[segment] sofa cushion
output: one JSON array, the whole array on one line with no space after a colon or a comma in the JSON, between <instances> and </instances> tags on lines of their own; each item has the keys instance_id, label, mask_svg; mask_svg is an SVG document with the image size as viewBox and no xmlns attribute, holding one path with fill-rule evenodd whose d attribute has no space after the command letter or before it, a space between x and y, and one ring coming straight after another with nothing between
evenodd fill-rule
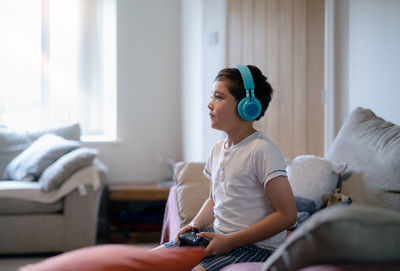
<instances>
[{"instance_id":1,"label":"sofa cushion","mask_svg":"<svg viewBox=\"0 0 400 271\"><path fill-rule=\"evenodd\" d=\"M40 214L44 214L61 213L63 210L63 201L61 200L57 201L53 203L43 203L31 201L12 198L8 198L0 197L0 215L23 215L30 214L28 215Z\"/></svg>"},{"instance_id":2,"label":"sofa cushion","mask_svg":"<svg viewBox=\"0 0 400 271\"><path fill-rule=\"evenodd\" d=\"M76 190L77 190L81 196L87 194L89 188L97 191L102 188L106 181L106 168L102 168L101 162L97 160L91 165L80 169L73 173L58 189L47 192L42 191L39 182L13 181L0 181L0 198L12 198L45 203L53 203L63 198Z\"/></svg>"},{"instance_id":3,"label":"sofa cushion","mask_svg":"<svg viewBox=\"0 0 400 271\"><path fill-rule=\"evenodd\" d=\"M339 132L325 158L337 163L346 162L351 175L349 179L342 183L342 193L351 197L354 203L370 205L400 210L400 126L396 125L376 116L371 110L361 108L357 108L351 113L342 126Z\"/></svg>"},{"instance_id":4,"label":"sofa cushion","mask_svg":"<svg viewBox=\"0 0 400 271\"><path fill-rule=\"evenodd\" d=\"M43 135L47 133L52 133L70 140L80 141L81 132L79 124L75 123L70 125L62 126L51 129L47 129L35 131L18 132L0 126L0 175L3 175L4 170L11 160L15 158L19 154L30 145L38 138Z\"/></svg>"},{"instance_id":5,"label":"sofa cushion","mask_svg":"<svg viewBox=\"0 0 400 271\"><path fill-rule=\"evenodd\" d=\"M80 142L71 140L67 140L59 136L52 134L45 134L39 138L10 162L5 169L3 176L4 179L33 181L37 179L43 171L45 169L60 157L70 151L80 147Z\"/></svg>"},{"instance_id":6,"label":"sofa cushion","mask_svg":"<svg viewBox=\"0 0 400 271\"><path fill-rule=\"evenodd\" d=\"M40 175L39 182L43 191L48 191L59 188L63 182L77 170L83 167L90 165L98 154L98 151L95 149L82 147L65 154L58 159L43 171L44 172Z\"/></svg>"},{"instance_id":7,"label":"sofa cushion","mask_svg":"<svg viewBox=\"0 0 400 271\"><path fill-rule=\"evenodd\" d=\"M79 249L46 259L38 263L22 267L17 271L52 271L56 270L61 271L65 270L84 271L146 271L160 270L171 271L183 271L190 270L198 264L204 258L205 252L204 248L163 248L155 250L151 250L146 248L136 247L125 245L100 245L98 246L90 247Z\"/></svg>"},{"instance_id":8,"label":"sofa cushion","mask_svg":"<svg viewBox=\"0 0 400 271\"><path fill-rule=\"evenodd\" d=\"M332 263L336 264L347 263L375 263L399 261L400 239L400 213L395 211L380 208L361 205L351 205L349 206L339 206L329 207L320 211L315 214L300 227L291 234L287 239L271 256L264 264L263 270L296 270L306 266L324 263Z\"/></svg>"},{"instance_id":9,"label":"sofa cushion","mask_svg":"<svg viewBox=\"0 0 400 271\"><path fill-rule=\"evenodd\" d=\"M178 206L178 211L182 226L189 224L198 212L209 195L210 189L210 182L203 174L205 163L184 162L180 162L175 165L174 172L174 177L173 177L177 187L176 189Z\"/></svg>"}]
</instances>

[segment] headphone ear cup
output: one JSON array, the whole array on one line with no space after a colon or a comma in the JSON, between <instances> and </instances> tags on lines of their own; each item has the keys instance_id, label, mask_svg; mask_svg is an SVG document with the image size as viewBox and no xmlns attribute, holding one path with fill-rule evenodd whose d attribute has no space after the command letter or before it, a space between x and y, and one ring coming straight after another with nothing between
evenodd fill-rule
<instances>
[{"instance_id":1,"label":"headphone ear cup","mask_svg":"<svg viewBox=\"0 0 400 271\"><path fill-rule=\"evenodd\" d=\"M246 120L254 120L260 115L262 107L260 101L256 98L251 99L248 96L244 98L238 103L237 110L240 117Z\"/></svg>"},{"instance_id":2,"label":"headphone ear cup","mask_svg":"<svg viewBox=\"0 0 400 271\"><path fill-rule=\"evenodd\" d=\"M248 96L244 98L238 103L237 108L238 113L240 117L246 120L248 120L247 118L246 109L245 109L247 104L250 100L250 98Z\"/></svg>"}]
</instances>

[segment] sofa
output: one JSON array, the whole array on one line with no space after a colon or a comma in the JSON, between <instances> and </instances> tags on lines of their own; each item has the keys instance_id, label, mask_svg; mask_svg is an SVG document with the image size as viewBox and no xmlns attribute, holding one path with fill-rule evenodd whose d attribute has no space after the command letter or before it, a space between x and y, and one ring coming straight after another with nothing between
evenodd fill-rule
<instances>
[{"instance_id":1,"label":"sofa","mask_svg":"<svg viewBox=\"0 0 400 271\"><path fill-rule=\"evenodd\" d=\"M353 199L350 205L339 204L329 207L323 206L289 234L284 243L263 263L246 263L234 264L223 268L224 271L245 270L336 270L400 270L400 127L377 116L371 110L358 107L348 116L324 158L335 163L347 163L347 170L340 178L341 193ZM161 239L161 243L174 239L177 231L192 220L209 194L209 180L202 174L204 163L180 162L175 165L174 176L175 185L171 189L166 206Z\"/></svg>"},{"instance_id":2,"label":"sofa","mask_svg":"<svg viewBox=\"0 0 400 271\"><path fill-rule=\"evenodd\" d=\"M98 150L84 147L80 141L81 131L78 123L56 128L29 132L17 132L0 126L0 251L0 255L36 253L54 253L67 251L95 244L98 214L100 199L106 180L107 168L98 158Z\"/></svg>"}]
</instances>

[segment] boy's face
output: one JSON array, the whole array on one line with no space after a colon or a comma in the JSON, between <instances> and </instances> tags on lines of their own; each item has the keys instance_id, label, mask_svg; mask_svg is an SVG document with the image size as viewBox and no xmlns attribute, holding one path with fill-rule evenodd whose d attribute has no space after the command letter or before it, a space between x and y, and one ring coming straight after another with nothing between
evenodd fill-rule
<instances>
[{"instance_id":1,"label":"boy's face","mask_svg":"<svg viewBox=\"0 0 400 271\"><path fill-rule=\"evenodd\" d=\"M237 102L231 94L226 86L225 81L215 81L213 87L213 91L212 95L211 100L208 105L211 122L211 127L223 131L228 132L234 128L242 120L238 114L236 110L237 106Z\"/></svg>"}]
</instances>

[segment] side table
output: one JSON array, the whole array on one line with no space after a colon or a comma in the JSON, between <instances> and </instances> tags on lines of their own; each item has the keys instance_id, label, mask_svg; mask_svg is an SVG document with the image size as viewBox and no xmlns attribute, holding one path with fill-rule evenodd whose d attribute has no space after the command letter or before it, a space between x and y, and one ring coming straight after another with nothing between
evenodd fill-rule
<instances>
[{"instance_id":1,"label":"side table","mask_svg":"<svg viewBox=\"0 0 400 271\"><path fill-rule=\"evenodd\" d=\"M131 244L142 243L160 243L162 224L166 202L168 198L170 187L157 184L109 184L108 191L109 210L108 215L110 223L110 228L108 238L108 243L127 243Z\"/></svg>"}]
</instances>

